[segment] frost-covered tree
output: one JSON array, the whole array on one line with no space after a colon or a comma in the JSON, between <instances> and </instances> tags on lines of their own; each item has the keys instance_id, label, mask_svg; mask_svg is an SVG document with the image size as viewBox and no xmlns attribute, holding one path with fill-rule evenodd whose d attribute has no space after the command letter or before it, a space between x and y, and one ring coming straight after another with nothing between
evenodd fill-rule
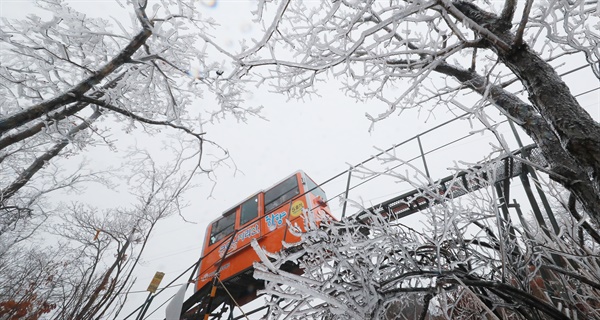
<instances>
[{"instance_id":1,"label":"frost-covered tree","mask_svg":"<svg viewBox=\"0 0 600 320\"><path fill-rule=\"evenodd\" d=\"M294 98L301 98L318 91L321 81L339 80L347 94L361 101L376 101L387 105L384 113L367 116L375 123L411 107L434 113L445 107L470 113L499 137L499 145L509 151L496 130L494 117L486 107L489 103L523 129L540 149L548 163L548 168L540 168L569 193L568 201L563 201L565 222L558 234L544 230L539 221L517 223L499 212L499 200L493 191L485 188L470 196L472 202L447 201L437 186L425 186L422 195L441 204L427 209L429 229L417 230L374 214L360 221L348 220L321 228L314 228L305 235L299 250L266 258L266 251L255 275L268 281L266 291L271 294L269 314L271 318L358 319L415 319L438 318L465 319L541 319L598 318L600 285L596 255L600 238L596 231L600 223L600 126L580 104L552 63L566 55L583 63L600 80L599 6L597 1L576 0L536 1L437 0L345 1L307 1L281 0L276 7L262 0L257 11L259 20L269 18L264 36L235 56L239 61L238 71ZM298 261L305 274L300 276L283 272L277 268L287 261ZM464 94L474 93L478 98L470 101Z\"/></svg>"},{"instance_id":2,"label":"frost-covered tree","mask_svg":"<svg viewBox=\"0 0 600 320\"><path fill-rule=\"evenodd\" d=\"M227 152L206 138L202 128L201 112L207 120L227 114L243 119L255 110L238 108L240 89L235 79L229 79L205 52L210 47L209 32L213 22L203 19L192 0L145 1L115 1L108 16L62 0L35 0L36 9L22 20L3 16L0 22L0 189L0 318L36 318L49 311L56 319L89 319L114 314L131 284L132 272L153 227L160 219L178 212L182 193L190 187L192 178L209 172L229 156ZM153 147L161 145L161 140L169 140L170 149L166 149L164 155L177 157L170 166L164 167L147 156L125 156L125 166L100 173L97 165L105 160L88 156L88 166L72 165L92 147L101 145L112 151L124 151L118 139L129 134L136 134L140 141L152 141ZM67 192L77 192L102 185L108 189L121 188L119 181L131 187L139 203L133 207L94 208L83 202L61 203ZM204 161L202 155L212 146L210 161ZM125 167L131 175L119 175Z\"/></svg>"},{"instance_id":3,"label":"frost-covered tree","mask_svg":"<svg viewBox=\"0 0 600 320\"><path fill-rule=\"evenodd\" d=\"M181 169L189 159L189 154L183 150L190 146L183 144L178 148L165 149L171 154L176 155L174 161L161 164L143 151L129 153L129 161L123 168L128 174L124 176L128 181L132 201L126 205L121 204L100 208L78 202L61 203L55 211L44 220L43 225L38 227L35 233L15 243L1 243L0 257L0 319L37 319L41 317L48 319L74 319L119 318L119 313L136 278L135 272L152 232L160 221L170 216L181 213L186 204L180 197L190 188L190 171ZM14 232L2 235L5 242L12 235L15 239L23 235Z\"/></svg>"},{"instance_id":4,"label":"frost-covered tree","mask_svg":"<svg viewBox=\"0 0 600 320\"><path fill-rule=\"evenodd\" d=\"M255 277L266 280L268 319L568 319L594 319L600 317L600 282L597 275L600 268L597 258L600 243L595 232L579 237L583 227L564 210L561 215L565 224L560 233L545 232L534 219L524 219L518 222L503 214L493 188L487 187L475 191L465 188L462 177L458 176L447 183L423 188L415 195L436 204L418 213L424 217L423 225L407 226L393 214L369 211L347 219L322 224L318 227L307 222L305 228L309 231L302 233L302 242L292 250L279 253L270 253L255 245L262 262L255 264ZM491 175L488 166L469 173L465 178L482 186L488 185ZM304 271L301 275L280 270L281 265L295 263ZM405 179L399 171L387 173ZM456 194L466 194L461 197L453 199Z\"/></svg>"},{"instance_id":5,"label":"frost-covered tree","mask_svg":"<svg viewBox=\"0 0 600 320\"><path fill-rule=\"evenodd\" d=\"M160 132L182 132L184 138L195 142L199 158L208 141L201 126L200 110L191 108L193 102L206 95L215 98L210 100L215 106L202 108L208 118L227 113L243 119L251 111L237 107L240 91L237 82L226 78L218 64L212 62L206 55L211 23L202 19L193 1L173 0L150 3L144 0L137 1L115 2L115 8L121 8L122 12L115 11L114 18L96 18L93 13L80 12L71 7L68 2L59 0L36 0L39 11L21 20L3 18L0 27L0 126L0 230L11 227L30 216L36 214L36 203L49 192L65 187L44 170L49 162L57 165L56 159L80 154L88 146L102 144L114 147L114 140L118 133L127 133L138 128L151 135ZM211 170L208 165L204 168L199 160L198 169ZM122 19L129 14L131 22Z\"/></svg>"},{"instance_id":6,"label":"frost-covered tree","mask_svg":"<svg viewBox=\"0 0 600 320\"><path fill-rule=\"evenodd\" d=\"M537 1L454 1L450 0L412 1L397 0L385 1L304 1L282 0L275 9L261 0L257 18L270 17L264 36L238 55L240 72L257 78L272 85L278 91L299 98L318 90L320 82L333 78L343 82L345 93L362 101L373 100L383 102L388 107L386 112L369 118L375 122L408 108L436 106L434 112L445 106L452 109L459 107L477 116L483 121L489 121L482 105L490 103L520 126L540 148L550 164L549 175L571 191L596 223L600 224L600 126L580 105L549 61L565 55L587 62L587 67L599 79L600 39L597 27L599 20L597 1L577 0ZM466 92L474 92L480 96L480 101L470 105L458 98ZM508 90L507 86L519 84L520 88ZM526 95L515 94L522 89Z\"/></svg>"}]
</instances>

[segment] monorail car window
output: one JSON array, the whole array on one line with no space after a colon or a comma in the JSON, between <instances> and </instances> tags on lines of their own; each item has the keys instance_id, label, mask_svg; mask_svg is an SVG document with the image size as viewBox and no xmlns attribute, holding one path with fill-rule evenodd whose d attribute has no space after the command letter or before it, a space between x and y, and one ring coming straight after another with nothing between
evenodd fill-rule
<instances>
[{"instance_id":1,"label":"monorail car window","mask_svg":"<svg viewBox=\"0 0 600 320\"><path fill-rule=\"evenodd\" d=\"M222 239L233 232L235 227L235 216L236 218L235 209L227 214L222 218L213 223L211 230L210 243L211 245L218 241Z\"/></svg>"},{"instance_id":2,"label":"monorail car window","mask_svg":"<svg viewBox=\"0 0 600 320\"><path fill-rule=\"evenodd\" d=\"M309 191L315 195L316 196L320 196L323 201L327 201L326 196L324 191L319 187L316 184L313 180L304 173L303 174L303 180L306 185L306 187L305 191Z\"/></svg>"},{"instance_id":3,"label":"monorail car window","mask_svg":"<svg viewBox=\"0 0 600 320\"><path fill-rule=\"evenodd\" d=\"M299 194L299 190L296 175L294 175L278 185L271 189L265 192L265 213L269 212L285 202L291 199L295 196Z\"/></svg>"},{"instance_id":4,"label":"monorail car window","mask_svg":"<svg viewBox=\"0 0 600 320\"><path fill-rule=\"evenodd\" d=\"M254 196L254 197L243 203L241 207L240 224L241 227L258 216L258 196Z\"/></svg>"}]
</instances>

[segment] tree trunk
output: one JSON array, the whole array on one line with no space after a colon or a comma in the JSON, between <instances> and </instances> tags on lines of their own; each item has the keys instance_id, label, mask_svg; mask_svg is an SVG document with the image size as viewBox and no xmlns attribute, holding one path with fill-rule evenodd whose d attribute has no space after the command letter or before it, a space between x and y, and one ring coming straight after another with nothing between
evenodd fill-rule
<instances>
[{"instance_id":1,"label":"tree trunk","mask_svg":"<svg viewBox=\"0 0 600 320\"><path fill-rule=\"evenodd\" d=\"M492 96L490 100L511 116L519 120L519 124L532 138L538 145L551 166L551 171L557 174L552 178L574 193L598 226L600 223L600 126L579 104L566 85L550 64L545 61L525 44L516 44L516 38L500 19L470 3L459 1L452 3L456 8L475 23L494 34L502 43L491 41L483 36L482 42L485 47L495 51L502 62L518 77L529 94L530 105L504 101ZM482 94L484 87L477 88L468 76L446 73L454 76L460 81ZM504 47L507 43L510 47L509 51ZM485 82L478 85L484 86Z\"/></svg>"}]
</instances>

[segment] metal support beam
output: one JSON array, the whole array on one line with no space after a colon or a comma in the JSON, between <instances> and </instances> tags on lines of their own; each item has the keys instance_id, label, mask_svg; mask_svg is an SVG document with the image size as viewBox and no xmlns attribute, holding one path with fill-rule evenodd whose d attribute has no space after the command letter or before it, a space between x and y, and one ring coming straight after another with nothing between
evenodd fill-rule
<instances>
[{"instance_id":1,"label":"metal support beam","mask_svg":"<svg viewBox=\"0 0 600 320\"><path fill-rule=\"evenodd\" d=\"M344 201L343 206L341 218L345 218L345 216L347 205L347 200L349 195L349 191L352 173L352 168L349 168L348 172L348 176L345 193L344 197Z\"/></svg>"},{"instance_id":2,"label":"metal support beam","mask_svg":"<svg viewBox=\"0 0 600 320\"><path fill-rule=\"evenodd\" d=\"M421 156L426 174L427 178L431 178L428 168L424 153L420 136L417 136L417 140L421 154Z\"/></svg>"},{"instance_id":3,"label":"metal support beam","mask_svg":"<svg viewBox=\"0 0 600 320\"><path fill-rule=\"evenodd\" d=\"M549 238L551 238L548 227L541 212L540 208L536 200L532 191L530 182L526 171L520 174L520 180L522 181L523 187L529 201L536 220L543 231Z\"/></svg>"}]
</instances>

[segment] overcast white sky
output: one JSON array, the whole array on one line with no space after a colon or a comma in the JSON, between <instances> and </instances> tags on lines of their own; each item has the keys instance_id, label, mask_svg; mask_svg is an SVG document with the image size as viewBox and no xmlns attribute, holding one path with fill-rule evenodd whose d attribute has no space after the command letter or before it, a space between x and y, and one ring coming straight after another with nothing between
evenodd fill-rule
<instances>
[{"instance_id":1,"label":"overcast white sky","mask_svg":"<svg viewBox=\"0 0 600 320\"><path fill-rule=\"evenodd\" d=\"M163 284L167 283L197 260L201 253L202 241L207 224L227 209L259 190L266 188L298 169L304 170L318 183L348 168L348 164L356 164L376 153L375 147L385 149L455 116L443 109L433 117L426 113L408 112L399 116L395 115L377 125L372 133L367 131L371 123L365 118L365 112L377 114L385 107L375 101L366 105L356 103L340 91L341 84L332 80L321 92L321 97L314 97L303 102L287 101L286 97L269 93L263 89L255 91L248 99L249 104L266 106L262 115L269 121L254 118L243 124L229 119L205 127L208 137L229 150L239 169L237 173L233 169L221 168L217 173L218 181L211 198L207 198L212 185L205 183L187 196L191 206L185 210L184 216L197 224L184 223L180 217L173 217L160 223L144 256L145 263L137 270L138 281L132 290L143 291L156 271L166 272ZM254 10L255 0L206 0L197 2L198 8L223 25L215 32L217 42L233 50L238 39L258 34L260 27L252 22L250 11ZM489 135L477 136L430 155L427 159L433 178L437 179L450 174L446 169L459 160L476 162L491 152L488 142L493 140ZM363 200L366 205L376 204L409 188L382 180L376 183L368 183L360 190L349 193L357 200ZM446 128L424 136L422 141L425 152L465 135L473 129L462 119ZM113 0L91 1L76 0L76 8L92 15L111 15L122 17L130 12L130 8L122 9ZM31 1L13 1L1 0L0 15L4 17L17 17L31 10ZM582 103L596 119L600 118L598 92L581 97ZM411 142L395 151L397 156L406 160L418 155L418 144ZM346 182L346 175L323 188L330 196L342 192ZM133 293L125 310L134 310L148 294ZM119 155L106 154L106 147L89 150L91 155L108 159ZM574 93L582 92L594 86L594 80L583 83ZM173 293L173 290L156 299L150 311ZM205 104L215 104L209 100L198 100L199 111ZM512 143L508 126L501 129ZM162 319L165 313L159 312L150 319ZM115 137L126 142L132 137ZM185 275L178 283L183 283L190 275ZM334 205L338 215L340 210ZM482 127L474 122L476 128Z\"/></svg>"}]
</instances>

